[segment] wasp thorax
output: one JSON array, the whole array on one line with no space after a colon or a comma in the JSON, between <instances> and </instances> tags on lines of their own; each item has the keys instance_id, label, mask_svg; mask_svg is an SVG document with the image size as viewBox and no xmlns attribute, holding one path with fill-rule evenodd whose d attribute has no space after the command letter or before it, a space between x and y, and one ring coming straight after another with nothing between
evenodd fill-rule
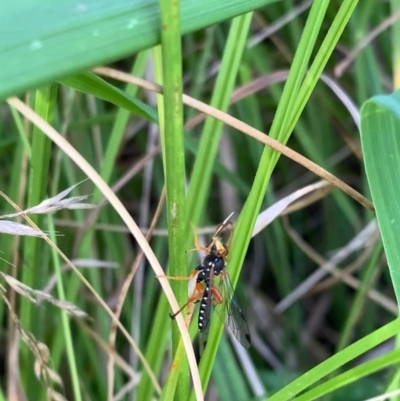
<instances>
[{"instance_id":1,"label":"wasp thorax","mask_svg":"<svg viewBox=\"0 0 400 401\"><path fill-rule=\"evenodd\" d=\"M214 275L219 276L219 275L225 268L225 259L221 257L218 256L214 258L212 264L213 262Z\"/></svg>"}]
</instances>

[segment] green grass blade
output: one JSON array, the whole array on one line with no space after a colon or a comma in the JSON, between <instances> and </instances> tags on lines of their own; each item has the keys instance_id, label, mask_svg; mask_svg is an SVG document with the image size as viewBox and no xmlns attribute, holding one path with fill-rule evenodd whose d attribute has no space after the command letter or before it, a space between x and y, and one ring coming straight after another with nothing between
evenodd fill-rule
<instances>
[{"instance_id":1,"label":"green grass blade","mask_svg":"<svg viewBox=\"0 0 400 401\"><path fill-rule=\"evenodd\" d=\"M193 78L193 86L191 90L191 96L196 99L200 99L202 92L204 83L207 78L207 69L209 64L212 60L212 54L213 46L215 43L214 36L215 30L215 26L211 26L205 30L204 50L201 55L199 55L198 59L194 60L193 65L189 67L194 69ZM191 108L192 109L187 110L187 120L189 120L195 116L197 112L195 109ZM188 41L189 40L195 35L189 35Z\"/></svg>"},{"instance_id":2,"label":"green grass blade","mask_svg":"<svg viewBox=\"0 0 400 401\"><path fill-rule=\"evenodd\" d=\"M374 359L347 371L307 392L299 397L296 398L292 401L305 401L314 400L356 381L364 377L395 364L400 363L400 350L397 349Z\"/></svg>"},{"instance_id":3,"label":"green grass blade","mask_svg":"<svg viewBox=\"0 0 400 401\"><path fill-rule=\"evenodd\" d=\"M230 345L227 339L222 338L215 362L212 378L216 386L220 401L237 401L248 400L250 397L249 390L245 378L243 374L243 370L238 363L233 349ZM229 365L229 369L225 368Z\"/></svg>"},{"instance_id":4,"label":"green grass blade","mask_svg":"<svg viewBox=\"0 0 400 401\"><path fill-rule=\"evenodd\" d=\"M209 116L206 120L190 182L188 192L188 217L193 224L197 225L204 210L209 191L213 167L222 133L223 123ZM226 45L218 76L211 101L211 105L223 111L227 110L230 98L236 79L239 66L245 45L252 16L250 13L233 20Z\"/></svg>"},{"instance_id":5,"label":"green grass blade","mask_svg":"<svg viewBox=\"0 0 400 401\"><path fill-rule=\"evenodd\" d=\"M154 322L146 346L145 357L153 371L157 374L160 370L164 356L166 347L169 342L169 327L167 327L166 319L169 319L168 315L170 308L166 298L163 296L157 306L154 316ZM145 401L151 400L154 395L154 388L148 375L144 371L137 392L137 399Z\"/></svg>"},{"instance_id":6,"label":"green grass blade","mask_svg":"<svg viewBox=\"0 0 400 401\"><path fill-rule=\"evenodd\" d=\"M185 158L183 134L182 73L182 56L180 32L180 1L166 1L160 0L162 32L162 44L161 48L162 60L162 80L164 88L163 105L164 124L160 125L161 142L163 151L163 160L166 194L168 233L169 265L169 274L176 276L186 276L187 272L186 263L186 251L183 245L186 244L186 207L185 184ZM183 401L189 391L189 373L188 364L182 360L181 367L181 380L176 388L177 392L175 396L178 401ZM179 304L183 304L187 298L187 282L171 282ZM177 325L173 323L172 332L173 352L181 354L183 350L179 331ZM170 385L174 389L177 381L168 381L166 391L174 393L173 389L169 390Z\"/></svg>"},{"instance_id":7,"label":"green grass blade","mask_svg":"<svg viewBox=\"0 0 400 401\"><path fill-rule=\"evenodd\" d=\"M287 401L307 388L317 382L348 362L352 360L397 334L400 329L400 319L397 319L384 326L344 349L310 370L270 397L267 401Z\"/></svg>"},{"instance_id":8,"label":"green grass blade","mask_svg":"<svg viewBox=\"0 0 400 401\"><path fill-rule=\"evenodd\" d=\"M313 49L327 9L329 2L322 1L318 4L314 4L310 11L309 16L297 49L282 96L271 128L270 135L274 138L286 143L289 133L288 132L288 123L293 113L293 108L295 103L307 69L311 55Z\"/></svg>"},{"instance_id":9,"label":"green grass blade","mask_svg":"<svg viewBox=\"0 0 400 401\"><path fill-rule=\"evenodd\" d=\"M68 313L60 309L60 317L65 344L71 379L74 396L75 401L81 401L82 399L79 383L79 375L77 367L70 324L70 320ZM52 249L52 260L57 278L58 299L62 300L66 299L62 274L59 256L55 249ZM50 237L53 242L57 243L55 232L56 232L54 222L52 216L47 216L47 219L50 232Z\"/></svg>"},{"instance_id":10,"label":"green grass blade","mask_svg":"<svg viewBox=\"0 0 400 401\"><path fill-rule=\"evenodd\" d=\"M32 134L32 151L28 198L28 207L36 205L46 198L51 152L51 142L38 128L34 127ZM26 285L32 288L37 288L41 276L44 272L43 253L40 251L45 244L37 238L27 237L24 240L24 259L26 264L22 274L22 282ZM58 89L58 85L53 85L36 91L35 110L42 118L53 123ZM35 334L38 328L39 320L34 318L33 303L24 297L21 301L20 312L21 324L28 330ZM32 370L26 369L23 373L28 376L33 386L38 386ZM33 359L28 350L24 349L24 356L30 362L24 361L27 366L33 366ZM38 215L34 215L31 220L39 226L42 219Z\"/></svg>"},{"instance_id":11,"label":"green grass blade","mask_svg":"<svg viewBox=\"0 0 400 401\"><path fill-rule=\"evenodd\" d=\"M177 347L172 365L169 374L168 379L163 389L162 393L160 397L160 401L166 401L174 399L178 399L179 396L183 400L187 398L188 392L183 393L183 389L188 389L188 385L189 383L186 376L188 375L182 370L188 371L187 364L183 359L185 357L184 352L183 342L179 342Z\"/></svg>"},{"instance_id":12,"label":"green grass blade","mask_svg":"<svg viewBox=\"0 0 400 401\"><path fill-rule=\"evenodd\" d=\"M279 156L276 152L269 148L265 148L257 172L252 189L238 220L236 228L236 234L232 243L231 260L232 278L233 284L237 281L240 269L237 267L242 265L247 248L250 240L253 227L262 203L270 175L274 167ZM287 111L290 105L294 103L294 96L304 73L308 60L304 60L304 54L298 50L296 53L282 97L279 103L275 118L272 125L270 135L275 138L282 137L282 133L286 125ZM311 49L317 38L317 33L316 28L321 26L325 12L329 2L325 1L313 3L298 49L301 49L310 57Z\"/></svg>"},{"instance_id":13,"label":"green grass blade","mask_svg":"<svg viewBox=\"0 0 400 401\"><path fill-rule=\"evenodd\" d=\"M290 117L290 122L287 126L286 138L285 143L294 128L318 80L343 32L359 0L346 0L343 1L323 42L305 78L298 95L294 109Z\"/></svg>"},{"instance_id":14,"label":"green grass blade","mask_svg":"<svg viewBox=\"0 0 400 401\"><path fill-rule=\"evenodd\" d=\"M112 0L89 0L82 3L72 3L66 0L53 1L45 0L38 3L33 1L7 3L3 8L0 17L0 57L7 61L7 68L0 70L0 99L8 97L62 78L87 68L113 61L160 43L160 12L158 0L123 0L116 2ZM185 0L182 4L182 20L181 33L185 34L250 11L272 2L271 0L222 0L217 2L212 0L204 0L200 2ZM29 64L22 61L29 59Z\"/></svg>"},{"instance_id":15,"label":"green grass blade","mask_svg":"<svg viewBox=\"0 0 400 401\"><path fill-rule=\"evenodd\" d=\"M93 95L100 99L105 100L127 110L140 117L144 118L153 122L157 122L157 113L153 108L142 102L125 92L107 82L94 74L90 72L85 72L66 78L60 81L61 84L69 86L81 92Z\"/></svg>"},{"instance_id":16,"label":"green grass blade","mask_svg":"<svg viewBox=\"0 0 400 401\"><path fill-rule=\"evenodd\" d=\"M364 103L361 112L361 138L367 176L379 226L392 281L398 304L400 300L400 277L399 273L400 257L398 242L400 231L400 209L398 205L398 201L400 194L400 172L399 168L400 152L400 92L396 92L390 95L377 96Z\"/></svg>"}]
</instances>

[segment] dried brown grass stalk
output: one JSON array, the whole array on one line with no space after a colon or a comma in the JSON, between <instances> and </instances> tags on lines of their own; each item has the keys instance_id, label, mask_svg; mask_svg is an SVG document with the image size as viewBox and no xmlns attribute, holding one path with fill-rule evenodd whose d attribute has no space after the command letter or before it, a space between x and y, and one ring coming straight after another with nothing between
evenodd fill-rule
<instances>
[{"instance_id":1,"label":"dried brown grass stalk","mask_svg":"<svg viewBox=\"0 0 400 401\"><path fill-rule=\"evenodd\" d=\"M53 370L49 366L50 354L47 346L36 339L33 334L25 330L21 324L17 315L14 311L6 295L6 290L0 283L0 295L9 310L10 315L21 338L27 345L32 352L35 358L34 369L37 378L44 383L47 389L47 399L50 401L66 401L66 398L58 391L54 390L53 385L57 385L63 389L63 383L61 377Z\"/></svg>"},{"instance_id":2,"label":"dried brown grass stalk","mask_svg":"<svg viewBox=\"0 0 400 401\"><path fill-rule=\"evenodd\" d=\"M38 290L33 289L11 276L0 271L0 275L14 291L25 297L35 304L39 304L44 301L48 302L72 315L82 318L86 318L88 317L87 313L82 310L75 305L70 302L64 300L60 300L55 298L51 295L49 293Z\"/></svg>"}]
</instances>

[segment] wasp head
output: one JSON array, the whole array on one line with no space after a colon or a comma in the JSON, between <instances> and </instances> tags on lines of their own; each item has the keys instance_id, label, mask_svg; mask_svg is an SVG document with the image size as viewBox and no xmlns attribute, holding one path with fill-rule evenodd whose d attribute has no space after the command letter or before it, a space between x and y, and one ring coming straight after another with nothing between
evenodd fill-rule
<instances>
[{"instance_id":1,"label":"wasp head","mask_svg":"<svg viewBox=\"0 0 400 401\"><path fill-rule=\"evenodd\" d=\"M224 245L220 239L216 238L214 241L214 243L211 249L211 253L217 256L225 258L227 256L228 252L228 248Z\"/></svg>"}]
</instances>

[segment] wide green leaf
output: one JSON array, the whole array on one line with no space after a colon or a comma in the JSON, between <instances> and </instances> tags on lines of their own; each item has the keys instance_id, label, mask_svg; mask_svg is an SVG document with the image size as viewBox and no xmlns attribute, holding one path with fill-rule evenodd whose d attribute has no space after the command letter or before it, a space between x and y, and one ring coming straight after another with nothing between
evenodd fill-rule
<instances>
[{"instance_id":1,"label":"wide green leaf","mask_svg":"<svg viewBox=\"0 0 400 401\"><path fill-rule=\"evenodd\" d=\"M367 177L374 205L390 272L398 303L400 299L400 275L399 271L400 261L400 252L398 244L400 236L400 209L399 205L400 193L400 92L398 91L392 94L373 97L364 104L361 111L361 137Z\"/></svg>"},{"instance_id":2,"label":"wide green leaf","mask_svg":"<svg viewBox=\"0 0 400 401\"><path fill-rule=\"evenodd\" d=\"M88 0L84 2L73 2L66 0L43 0L39 2L30 0L23 2L4 2L0 16L0 56L3 61L3 67L0 71L0 99L14 95L91 67L119 59L143 49L153 46L160 42L160 30L161 26L159 4L158 0L122 0L118 1L108 0ZM198 1L187 0L181 2L181 32L185 34L258 8L276 0L223 0L219 1L207 0Z\"/></svg>"}]
</instances>

